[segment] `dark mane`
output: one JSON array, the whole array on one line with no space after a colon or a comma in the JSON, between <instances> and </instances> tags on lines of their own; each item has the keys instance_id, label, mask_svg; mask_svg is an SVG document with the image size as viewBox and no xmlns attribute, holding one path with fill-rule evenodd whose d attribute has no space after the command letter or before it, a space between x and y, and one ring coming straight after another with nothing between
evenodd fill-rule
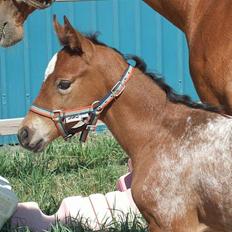
<instances>
[{"instance_id":1,"label":"dark mane","mask_svg":"<svg viewBox=\"0 0 232 232\"><path fill-rule=\"evenodd\" d=\"M109 47L108 45L98 40L98 37L100 33L98 32L95 33L87 35L86 36L90 41L96 45L105 46L105 47ZM118 50L114 48L110 47L112 49L118 53L122 56L124 57L124 54L123 54Z\"/></svg>"},{"instance_id":2,"label":"dark mane","mask_svg":"<svg viewBox=\"0 0 232 232\"><path fill-rule=\"evenodd\" d=\"M175 92L169 85L165 83L164 79L162 78L157 77L154 73L148 72L147 71L145 62L138 57L133 55L132 55L125 57L128 59L134 60L136 64L134 66L141 70L144 74L152 79L161 89L165 91L166 94L168 99L172 102L178 104L178 103L183 104L192 108L199 109L201 109L213 112L220 113L222 109L220 108L222 107L212 106L212 105L194 102L188 95L182 95Z\"/></svg>"},{"instance_id":3,"label":"dark mane","mask_svg":"<svg viewBox=\"0 0 232 232\"><path fill-rule=\"evenodd\" d=\"M94 32L96 33L88 34L86 35L86 39L87 38L93 43L97 45L106 46L107 47L109 46L104 43L98 40L98 38L100 34L100 32Z\"/></svg>"},{"instance_id":4,"label":"dark mane","mask_svg":"<svg viewBox=\"0 0 232 232\"><path fill-rule=\"evenodd\" d=\"M152 79L166 94L168 99L172 102L178 104L183 104L189 107L197 109L202 109L208 111L219 113L221 112L222 108L220 107L214 106L207 104L198 103L193 101L189 96L177 94L169 85L164 82L163 78L160 78L156 76L156 74L149 72L147 72L147 67L145 63L142 59L137 56L133 55L128 55L126 56L124 55L116 49L112 48L114 50L124 57L126 61L127 60L133 60L135 63L135 67L142 71L145 75ZM99 41L98 38L99 33L96 33L86 36L90 41L97 45L99 45L108 47L110 47L105 44Z\"/></svg>"}]
</instances>

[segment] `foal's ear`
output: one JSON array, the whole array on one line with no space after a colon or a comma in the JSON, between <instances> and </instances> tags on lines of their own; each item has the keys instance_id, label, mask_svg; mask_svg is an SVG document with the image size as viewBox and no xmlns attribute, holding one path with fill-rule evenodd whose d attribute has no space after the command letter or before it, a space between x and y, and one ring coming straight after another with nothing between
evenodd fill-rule
<instances>
[{"instance_id":1,"label":"foal's ear","mask_svg":"<svg viewBox=\"0 0 232 232\"><path fill-rule=\"evenodd\" d=\"M66 16L64 16L64 26L61 26L58 22L56 18L56 15L54 15L53 18L53 22L55 30L60 41L63 46L68 46L72 51L76 52L80 55L84 54L83 53L82 45L84 38L81 33L75 30L70 23Z\"/></svg>"}]
</instances>

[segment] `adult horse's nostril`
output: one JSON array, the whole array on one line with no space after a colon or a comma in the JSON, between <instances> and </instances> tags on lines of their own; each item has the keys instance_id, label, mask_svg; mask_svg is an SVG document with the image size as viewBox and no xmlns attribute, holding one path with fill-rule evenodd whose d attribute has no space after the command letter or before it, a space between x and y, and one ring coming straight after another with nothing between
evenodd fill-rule
<instances>
[{"instance_id":1,"label":"adult horse's nostril","mask_svg":"<svg viewBox=\"0 0 232 232\"><path fill-rule=\"evenodd\" d=\"M21 145L25 147L26 146L29 144L29 139L30 139L29 137L30 131L28 127L24 127L20 129L18 133L18 139Z\"/></svg>"},{"instance_id":2,"label":"adult horse's nostril","mask_svg":"<svg viewBox=\"0 0 232 232\"><path fill-rule=\"evenodd\" d=\"M6 34L5 31L5 27L7 26L8 22L3 22L5 23L0 24L0 39L6 36L4 35Z\"/></svg>"},{"instance_id":3,"label":"adult horse's nostril","mask_svg":"<svg viewBox=\"0 0 232 232\"><path fill-rule=\"evenodd\" d=\"M4 22L2 25L3 29L4 28L7 26L8 22Z\"/></svg>"}]
</instances>

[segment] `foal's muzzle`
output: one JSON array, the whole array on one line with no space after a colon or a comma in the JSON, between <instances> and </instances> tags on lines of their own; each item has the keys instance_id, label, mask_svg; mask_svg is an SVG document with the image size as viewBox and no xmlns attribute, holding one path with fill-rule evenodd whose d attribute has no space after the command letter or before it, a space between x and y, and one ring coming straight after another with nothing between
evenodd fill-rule
<instances>
[{"instance_id":1,"label":"foal's muzzle","mask_svg":"<svg viewBox=\"0 0 232 232\"><path fill-rule=\"evenodd\" d=\"M45 145L45 141L42 138L38 140L31 142L34 134L33 130L27 127L24 127L20 129L18 133L18 139L21 145L25 148L34 152L38 152L42 151Z\"/></svg>"}]
</instances>

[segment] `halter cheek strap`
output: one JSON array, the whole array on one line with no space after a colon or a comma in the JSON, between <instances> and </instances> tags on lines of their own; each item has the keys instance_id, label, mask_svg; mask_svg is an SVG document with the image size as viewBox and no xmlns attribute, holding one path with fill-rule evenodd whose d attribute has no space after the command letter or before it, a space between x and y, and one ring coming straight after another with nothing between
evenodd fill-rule
<instances>
[{"instance_id":1,"label":"halter cheek strap","mask_svg":"<svg viewBox=\"0 0 232 232\"><path fill-rule=\"evenodd\" d=\"M34 104L31 106L30 111L41 116L51 119L55 124L56 127L60 134L65 140L71 137L77 133L81 131L80 141L85 142L87 138L89 132L95 130L96 126L99 116L104 109L115 99L121 95L125 88L126 84L132 75L134 70L134 69L130 64L127 69L118 82L114 86L106 96L99 101L95 101L89 106L81 108L70 110L49 110L38 106ZM70 129L70 124L72 125Z\"/></svg>"}]
</instances>

